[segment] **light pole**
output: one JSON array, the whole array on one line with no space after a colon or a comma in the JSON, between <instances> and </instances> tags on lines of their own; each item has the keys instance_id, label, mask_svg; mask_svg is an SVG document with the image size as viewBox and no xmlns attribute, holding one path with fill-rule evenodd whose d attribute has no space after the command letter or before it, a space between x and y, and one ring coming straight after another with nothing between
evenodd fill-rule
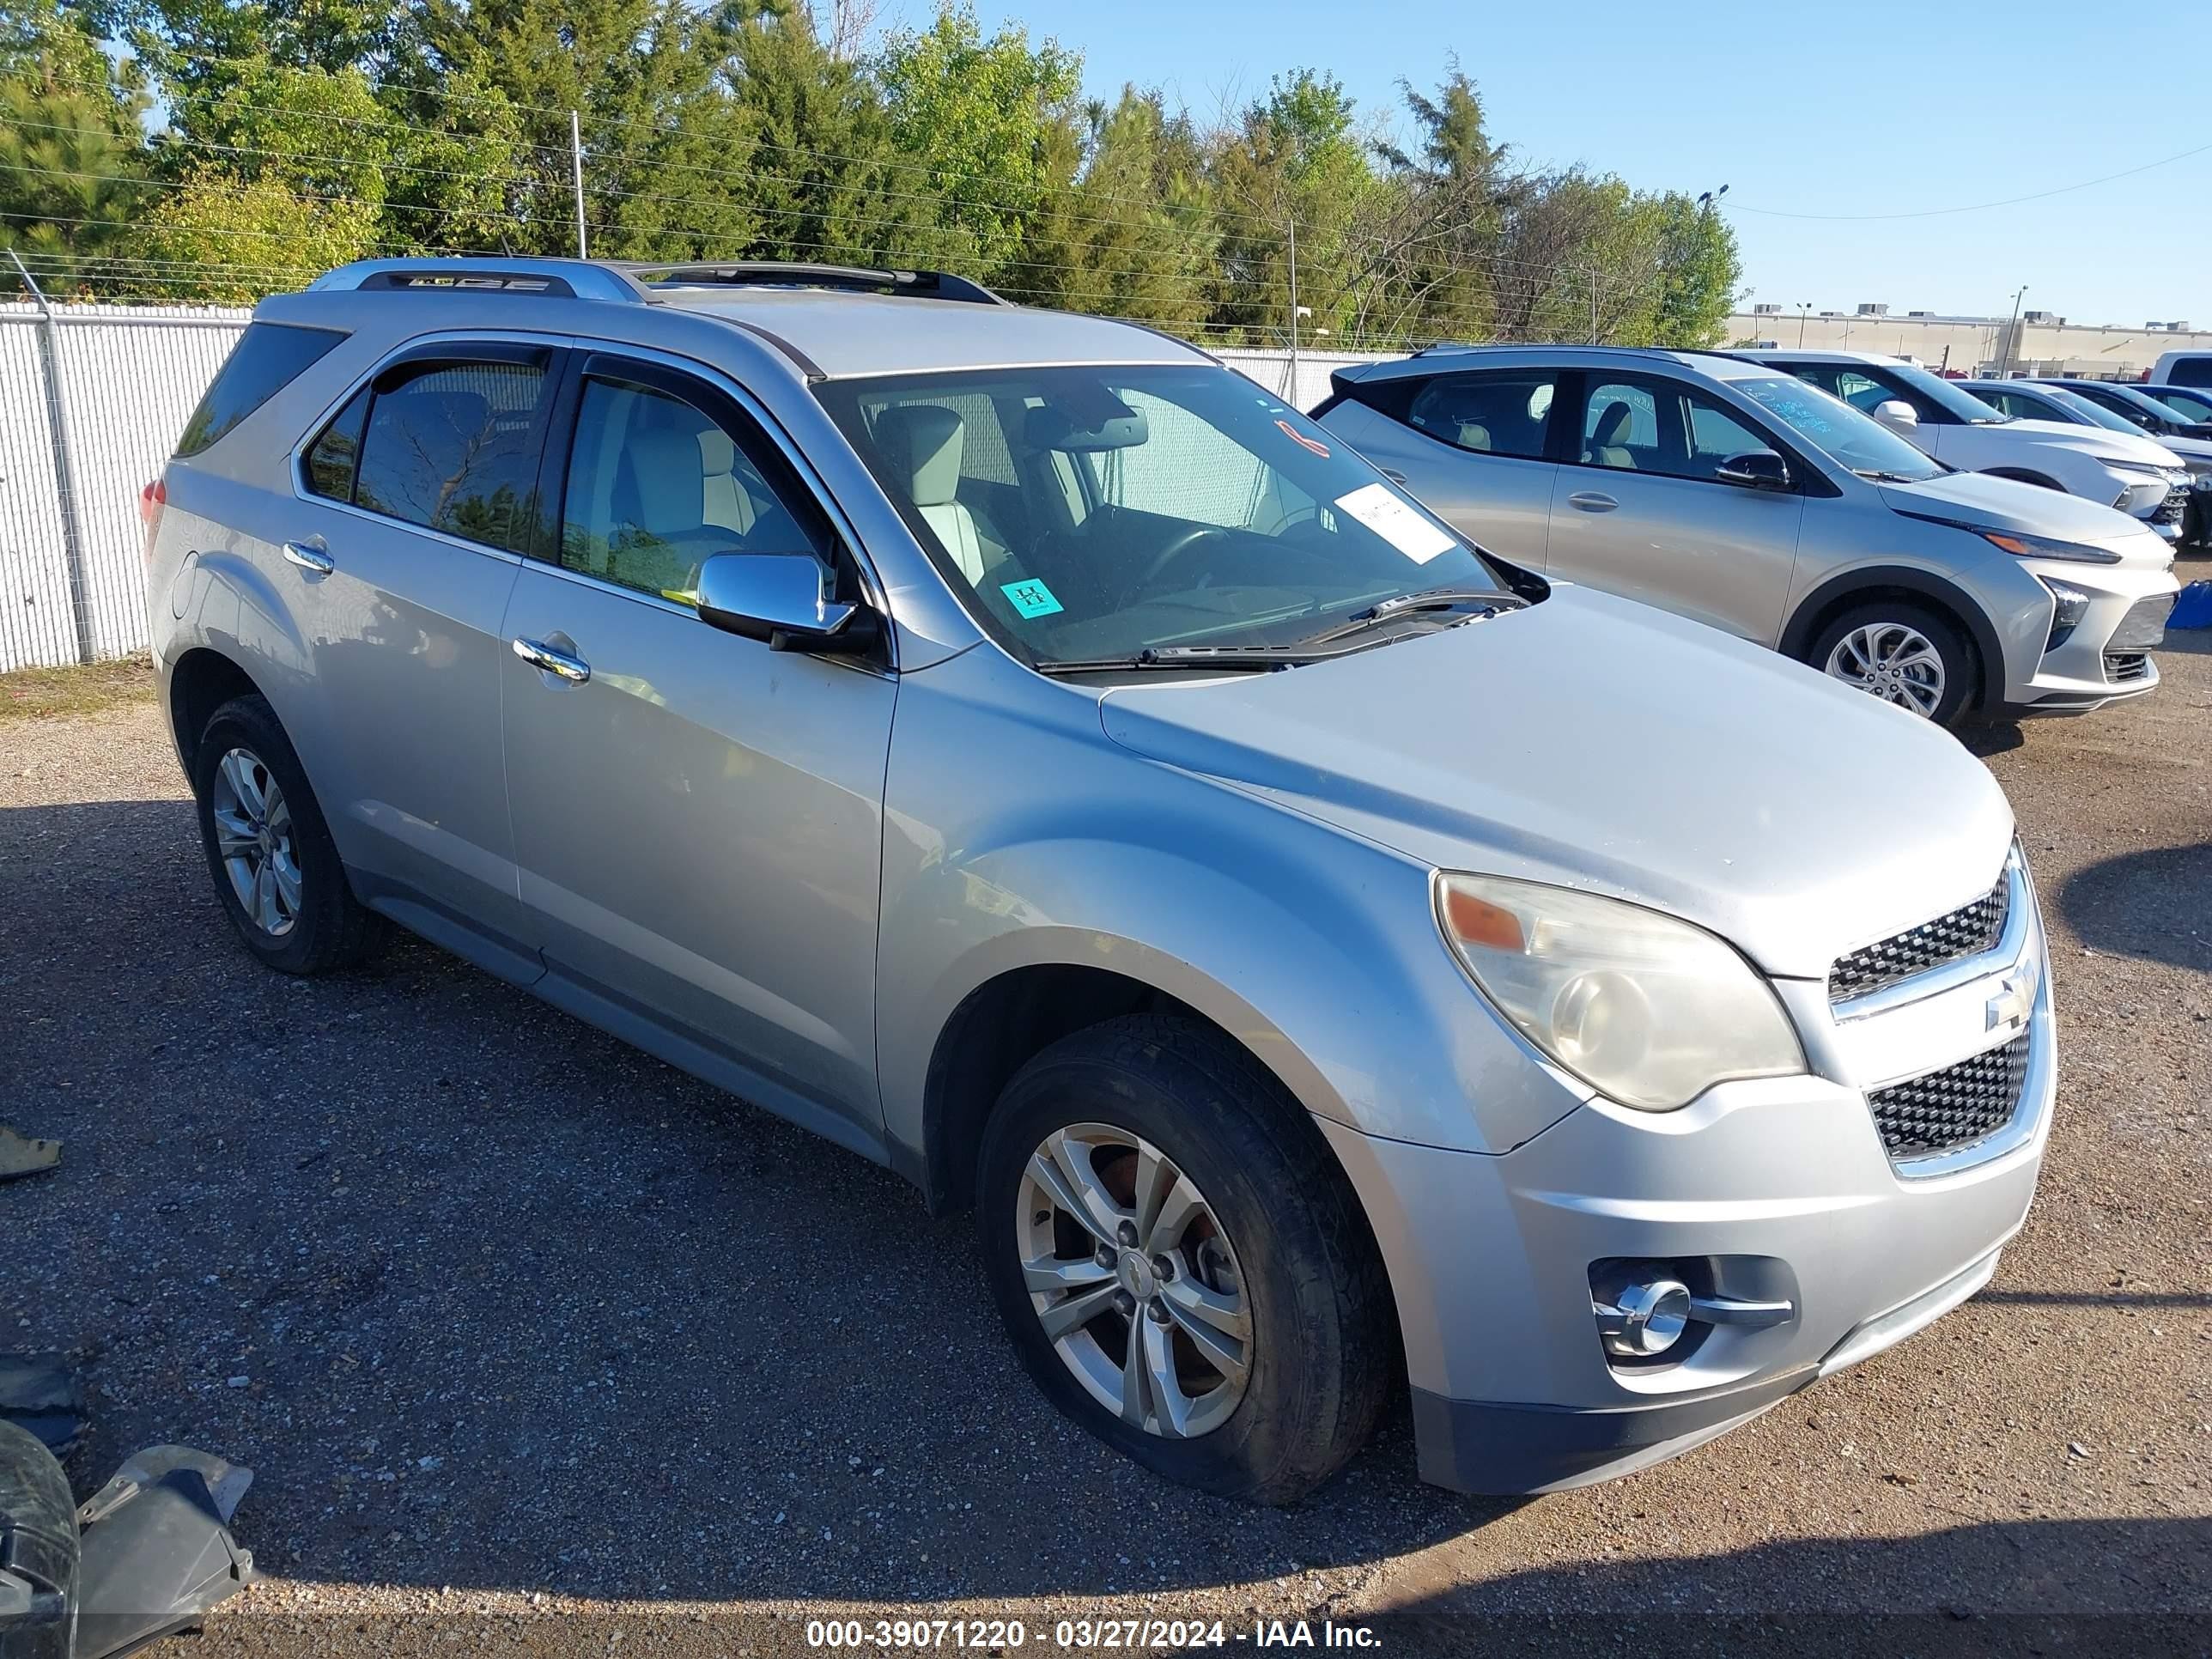
<instances>
[{"instance_id":1,"label":"light pole","mask_svg":"<svg viewBox=\"0 0 2212 1659\"><path fill-rule=\"evenodd\" d=\"M2000 366L2000 378L2008 378L2017 355L2019 321L2021 304L2027 285L2024 283L2015 294L2012 319L2008 329L2003 357Z\"/></svg>"},{"instance_id":2,"label":"light pole","mask_svg":"<svg viewBox=\"0 0 2212 1659\"><path fill-rule=\"evenodd\" d=\"M1798 302L1801 316L1799 349L1804 347L1806 328L1813 302Z\"/></svg>"}]
</instances>

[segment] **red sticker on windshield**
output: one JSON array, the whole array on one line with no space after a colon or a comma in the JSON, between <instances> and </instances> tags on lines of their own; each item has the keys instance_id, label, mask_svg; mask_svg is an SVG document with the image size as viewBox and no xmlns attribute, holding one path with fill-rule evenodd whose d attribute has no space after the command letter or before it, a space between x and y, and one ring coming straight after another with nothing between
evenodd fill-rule
<instances>
[{"instance_id":1,"label":"red sticker on windshield","mask_svg":"<svg viewBox=\"0 0 2212 1659\"><path fill-rule=\"evenodd\" d=\"M1279 419L1274 422L1285 434L1306 449L1318 456L1327 459L1332 453L1327 446L1297 431L1287 421Z\"/></svg>"}]
</instances>

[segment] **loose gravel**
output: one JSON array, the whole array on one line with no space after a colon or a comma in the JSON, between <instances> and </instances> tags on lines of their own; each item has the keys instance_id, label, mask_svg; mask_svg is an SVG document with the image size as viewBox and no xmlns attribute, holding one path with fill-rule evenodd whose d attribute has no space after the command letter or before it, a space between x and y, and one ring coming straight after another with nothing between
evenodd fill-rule
<instances>
[{"instance_id":1,"label":"loose gravel","mask_svg":"<svg viewBox=\"0 0 2212 1659\"><path fill-rule=\"evenodd\" d=\"M175 760L150 704L0 726L0 1117L67 1144L59 1173L0 1187L0 1346L65 1351L89 1384L96 1425L70 1469L82 1496L137 1447L175 1439L256 1469L236 1529L266 1576L208 1620L202 1654L798 1652L817 1618L1017 1618L1044 1652L1060 1618L1219 1619L1233 1650L1266 1619L1365 1624L1390 1652L1630 1652L1653 1637L1674 1652L2203 1651L2212 1584L2212 636L2175 635L2154 697L2094 716L1976 734L2019 815L2053 933L2063 1055L2057 1119L2038 1201L1990 1290L1927 1332L1689 1456L1607 1486L1520 1503L1464 1499L1418 1484L1402 1418L1322 1494L1292 1512L1259 1511L1187 1494L1123 1462L1043 1406L998 1332L963 1219L932 1220L898 1179L662 1066L429 948L404 939L360 974L304 983L264 972L232 942L213 899ZM1910 780L1877 799L1836 803L1875 836L1911 818Z\"/></svg>"}]
</instances>

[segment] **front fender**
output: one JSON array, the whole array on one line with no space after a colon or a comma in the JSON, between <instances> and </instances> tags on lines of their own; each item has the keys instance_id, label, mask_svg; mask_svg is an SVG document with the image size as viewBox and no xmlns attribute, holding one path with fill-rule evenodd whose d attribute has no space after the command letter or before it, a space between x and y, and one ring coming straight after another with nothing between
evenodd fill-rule
<instances>
[{"instance_id":1,"label":"front fender","mask_svg":"<svg viewBox=\"0 0 2212 1659\"><path fill-rule=\"evenodd\" d=\"M1092 697L1042 684L1000 657L1005 671L1031 683L996 697L980 684L1000 672L979 651L905 683L889 775L878 1004L878 1058L888 1134L911 1151L925 1151L927 1078L939 1035L969 994L1010 970L1042 965L1098 968L1162 991L1191 1006L1244 1043L1313 1114L1370 1134L1479 1152L1507 1150L1572 1110L1587 1092L1565 1084L1490 1012L1449 957L1434 923L1425 866L1249 794L1133 755L1103 737ZM975 757L1018 752L1024 765L1000 775Z\"/></svg>"}]
</instances>

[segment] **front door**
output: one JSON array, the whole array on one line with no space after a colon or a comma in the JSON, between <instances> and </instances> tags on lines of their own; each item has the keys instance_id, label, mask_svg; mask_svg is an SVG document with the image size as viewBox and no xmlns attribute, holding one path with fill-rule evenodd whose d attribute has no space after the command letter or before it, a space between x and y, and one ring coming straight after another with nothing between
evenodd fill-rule
<instances>
[{"instance_id":1,"label":"front door","mask_svg":"<svg viewBox=\"0 0 2212 1659\"><path fill-rule=\"evenodd\" d=\"M597 356L571 368L541 489L558 507L558 533L522 571L507 613L503 695L506 769L524 906L549 969L541 993L647 1048L848 1144L872 1151L881 1144L872 1026L883 793L896 682L883 663L781 651L702 623L691 604L698 565L718 553L814 554L849 585L857 575L811 491L738 398L683 369L623 356Z\"/></svg>"},{"instance_id":2,"label":"front door","mask_svg":"<svg viewBox=\"0 0 2212 1659\"><path fill-rule=\"evenodd\" d=\"M1765 490L1720 482L1716 471L1728 455L1779 447L1747 416L1680 382L1661 376L1603 375L1593 370L1580 412L1582 439L1572 462L1561 466L1555 490L1549 548L1551 573L1679 613L1766 646L1777 643L1790 584L1806 497L1798 489Z\"/></svg>"}]
</instances>

